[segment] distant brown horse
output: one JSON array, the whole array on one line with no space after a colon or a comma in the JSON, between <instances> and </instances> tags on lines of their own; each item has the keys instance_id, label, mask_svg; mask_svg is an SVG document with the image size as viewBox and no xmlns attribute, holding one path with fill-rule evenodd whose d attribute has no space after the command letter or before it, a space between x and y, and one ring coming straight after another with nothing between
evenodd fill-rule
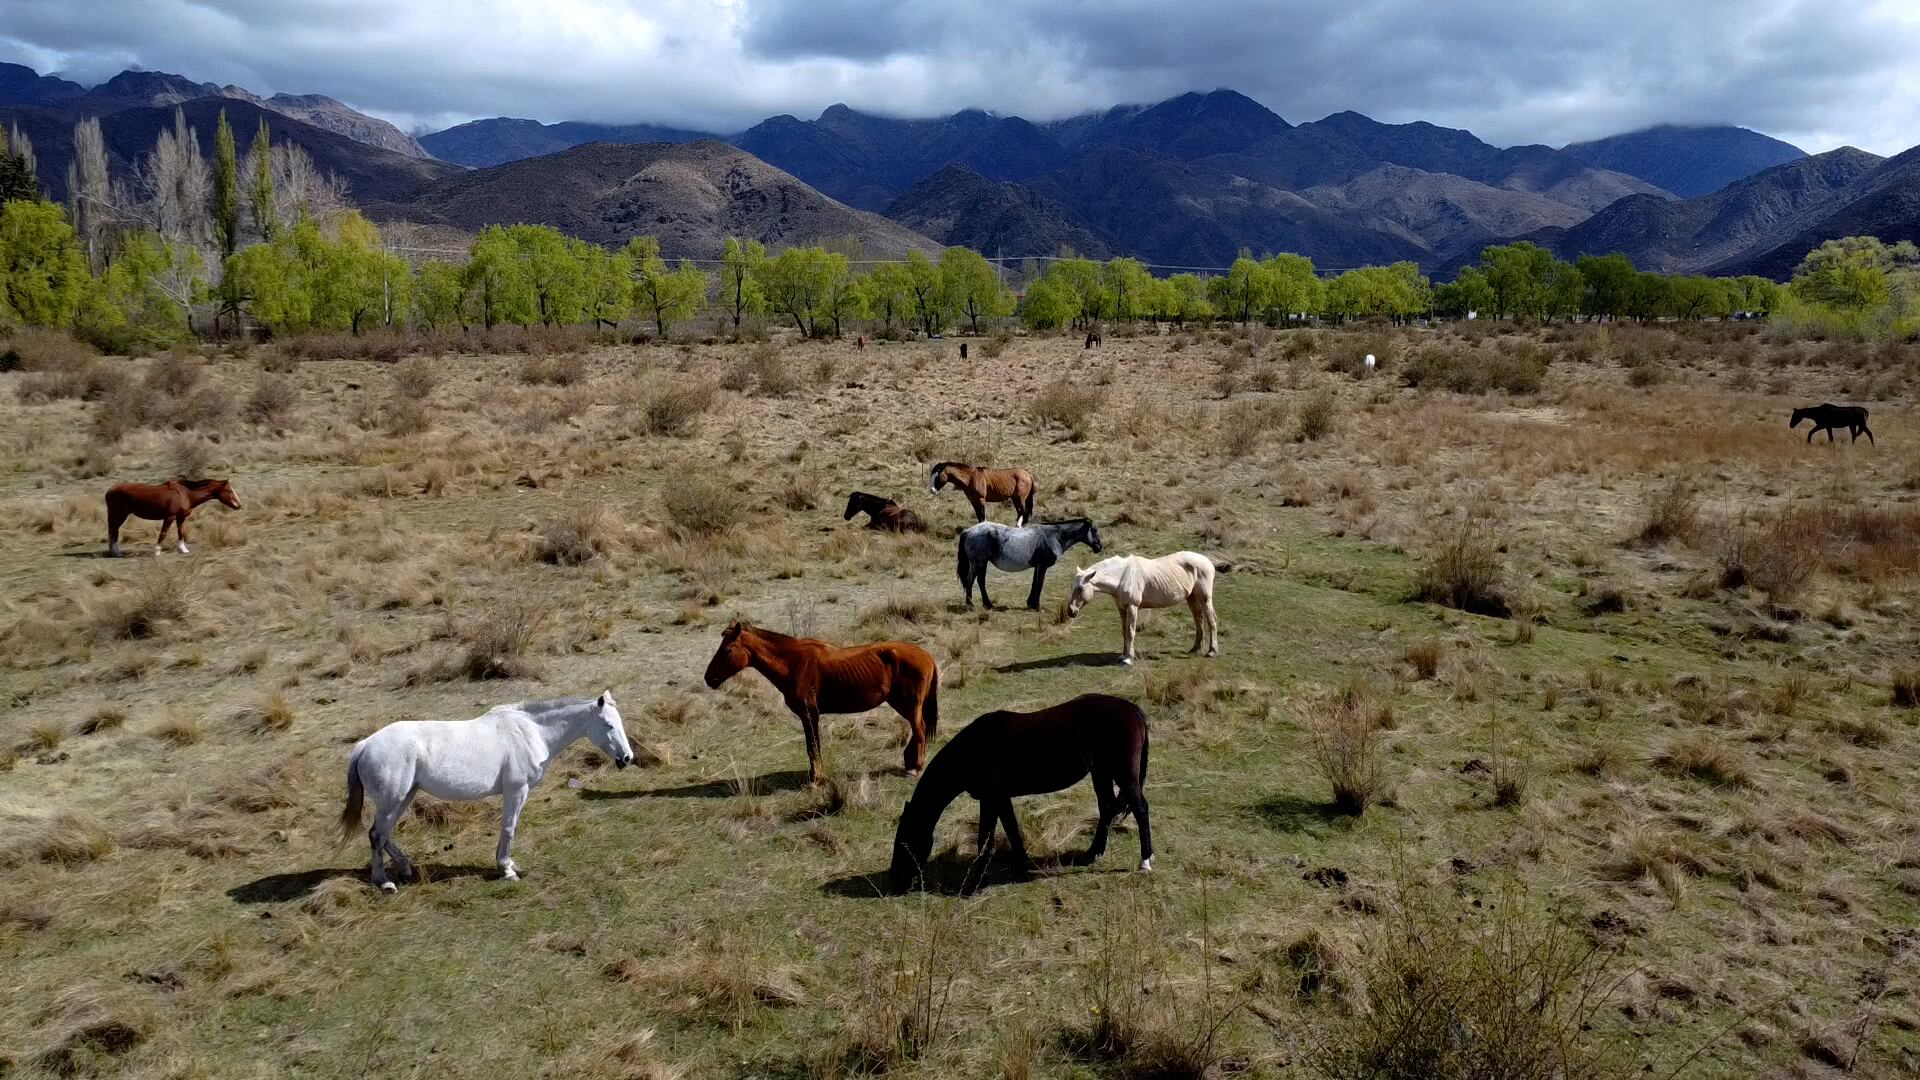
<instances>
[{"instance_id":1,"label":"distant brown horse","mask_svg":"<svg viewBox=\"0 0 1920 1080\"><path fill-rule=\"evenodd\" d=\"M910 643L887 642L841 648L816 640L784 635L735 621L725 629L719 646L705 672L706 685L716 689L741 670L752 666L781 692L789 709L801 720L807 748L809 782L819 783L820 715L862 713L887 703L904 718L911 732L903 754L903 768L913 776L925 765L925 742L937 732L939 671L931 654Z\"/></svg>"},{"instance_id":2,"label":"distant brown horse","mask_svg":"<svg viewBox=\"0 0 1920 1080\"><path fill-rule=\"evenodd\" d=\"M1089 350L1097 346L1103 345L1102 338L1098 329L1088 331L1085 341L1084 348Z\"/></svg>"},{"instance_id":3,"label":"distant brown horse","mask_svg":"<svg viewBox=\"0 0 1920 1080\"><path fill-rule=\"evenodd\" d=\"M119 532L127 516L163 521L155 545L156 556L160 553L169 526L174 526L178 551L188 555L186 522L193 509L202 503L215 499L233 510L241 506L227 479L190 480L178 478L161 484L123 483L108 490L105 495L108 523L108 556L120 557Z\"/></svg>"},{"instance_id":4,"label":"distant brown horse","mask_svg":"<svg viewBox=\"0 0 1920 1080\"><path fill-rule=\"evenodd\" d=\"M1089 848L1077 861L1092 863L1104 853L1112 820L1130 810L1139 828L1140 871L1150 871L1153 849L1144 787L1148 758L1148 722L1142 710L1131 701L1103 694L1087 694L1053 707L1030 713L1003 711L989 712L958 731L934 758L914 790L898 822L889 880L894 892L906 891L925 872L937 823L945 808L963 794L974 796L979 805L978 852L964 879L963 892L976 888L992 853L996 826L1003 826L1022 876L1032 871L1011 801L1014 797L1065 790L1091 773L1100 816Z\"/></svg>"},{"instance_id":5,"label":"distant brown horse","mask_svg":"<svg viewBox=\"0 0 1920 1080\"><path fill-rule=\"evenodd\" d=\"M869 516L868 528L873 530L923 533L927 531L925 524L913 513L892 500L867 493L856 491L850 495L842 520L852 520L857 513L866 512Z\"/></svg>"},{"instance_id":6,"label":"distant brown horse","mask_svg":"<svg viewBox=\"0 0 1920 1080\"><path fill-rule=\"evenodd\" d=\"M930 492L937 494L946 484L952 484L966 495L973 507L977 521L986 521L986 503L1005 502L1010 503L1016 513L1016 525L1025 525L1033 514L1035 486L1032 476L1024 468L988 469L955 462L942 462L932 466L930 474Z\"/></svg>"}]
</instances>

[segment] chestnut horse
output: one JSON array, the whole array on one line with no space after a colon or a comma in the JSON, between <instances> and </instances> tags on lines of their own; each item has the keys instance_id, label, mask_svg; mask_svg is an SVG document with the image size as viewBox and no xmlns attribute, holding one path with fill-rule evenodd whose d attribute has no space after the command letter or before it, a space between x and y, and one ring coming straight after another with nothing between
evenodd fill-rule
<instances>
[{"instance_id":1,"label":"chestnut horse","mask_svg":"<svg viewBox=\"0 0 1920 1080\"><path fill-rule=\"evenodd\" d=\"M866 512L869 516L868 529L886 531L923 533L927 531L925 524L913 513L892 500L867 493L856 491L850 495L842 520L852 520L857 513Z\"/></svg>"},{"instance_id":2,"label":"chestnut horse","mask_svg":"<svg viewBox=\"0 0 1920 1080\"><path fill-rule=\"evenodd\" d=\"M759 671L782 694L789 709L801 720L807 748L809 783L819 783L820 715L862 713L887 703L907 722L910 734L903 755L903 769L916 776L925 763L925 742L937 733L939 673L935 661L924 649L909 643L889 642L843 648L813 639L792 637L734 621L728 625L704 675L707 686L716 689L747 666Z\"/></svg>"},{"instance_id":3,"label":"chestnut horse","mask_svg":"<svg viewBox=\"0 0 1920 1080\"><path fill-rule=\"evenodd\" d=\"M155 545L155 555L160 553L169 526L174 526L179 554L188 554L186 522L193 509L202 503L216 499L228 508L239 509L241 505L227 479L190 480L177 478L161 484L123 483L108 490L105 495L108 524L108 556L120 557L119 530L128 516L163 521Z\"/></svg>"},{"instance_id":4,"label":"chestnut horse","mask_svg":"<svg viewBox=\"0 0 1920 1080\"><path fill-rule=\"evenodd\" d=\"M894 892L906 891L924 872L932 849L934 829L945 808L964 792L979 801L978 852L964 879L963 891L971 893L979 884L991 855L996 824L1003 826L1022 876L1030 875L1031 867L1011 801L1013 797L1065 790L1091 773L1100 815L1089 849L1077 860L1089 864L1103 855L1112 821L1124 811L1132 811L1139 829L1140 871L1150 871L1153 852L1147 803L1143 790L1148 764L1148 722L1142 710L1131 701L1103 694L1088 694L1033 713L998 711L985 714L957 732L934 758L906 804L897 827L889 880Z\"/></svg>"},{"instance_id":5,"label":"chestnut horse","mask_svg":"<svg viewBox=\"0 0 1920 1080\"><path fill-rule=\"evenodd\" d=\"M943 462L933 465L930 474L930 492L936 494L947 484L952 484L967 496L976 514L976 521L986 521L986 503L1006 502L1011 504L1015 512L1017 525L1024 525L1032 518L1035 486L1032 476L1025 469L987 469L954 462Z\"/></svg>"}]
</instances>

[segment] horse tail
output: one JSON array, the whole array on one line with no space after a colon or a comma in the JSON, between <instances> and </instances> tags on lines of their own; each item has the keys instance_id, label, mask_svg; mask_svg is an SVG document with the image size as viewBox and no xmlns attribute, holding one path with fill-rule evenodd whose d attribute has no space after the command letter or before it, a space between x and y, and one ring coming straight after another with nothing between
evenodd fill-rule
<instances>
[{"instance_id":1,"label":"horse tail","mask_svg":"<svg viewBox=\"0 0 1920 1080\"><path fill-rule=\"evenodd\" d=\"M360 830L364 797L364 786L358 770L360 756L358 748L350 755L347 773L347 793L346 800L340 819L341 842L349 840Z\"/></svg>"},{"instance_id":2,"label":"horse tail","mask_svg":"<svg viewBox=\"0 0 1920 1080\"><path fill-rule=\"evenodd\" d=\"M1026 482L1025 486L1026 490L1023 503L1020 509L1021 519L1026 523L1031 524L1033 520L1034 505L1036 484L1029 474L1024 474Z\"/></svg>"},{"instance_id":3,"label":"horse tail","mask_svg":"<svg viewBox=\"0 0 1920 1080\"><path fill-rule=\"evenodd\" d=\"M968 555L966 549L966 536L963 529L956 539L956 567L958 577L964 589L970 585L970 567Z\"/></svg>"}]
</instances>

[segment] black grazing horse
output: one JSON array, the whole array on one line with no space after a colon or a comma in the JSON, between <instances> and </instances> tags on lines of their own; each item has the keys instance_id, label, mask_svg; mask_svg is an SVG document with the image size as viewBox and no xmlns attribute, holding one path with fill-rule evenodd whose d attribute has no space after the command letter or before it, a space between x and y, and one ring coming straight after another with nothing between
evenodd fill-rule
<instances>
[{"instance_id":1,"label":"black grazing horse","mask_svg":"<svg viewBox=\"0 0 1920 1080\"><path fill-rule=\"evenodd\" d=\"M1047 569L1057 563L1067 549L1078 543L1085 543L1095 553L1102 552L1103 547L1097 528L1088 518L1078 518L1065 521L1018 526L1008 526L994 522L981 522L962 531L957 540L957 569L967 606L971 609L973 587L977 583L982 603L989 609L993 607L985 586L985 573L989 564L1009 573L1032 569L1034 573L1027 607L1037 611Z\"/></svg>"},{"instance_id":2,"label":"black grazing horse","mask_svg":"<svg viewBox=\"0 0 1920 1080\"><path fill-rule=\"evenodd\" d=\"M874 530L923 533L927 531L925 524L914 514L892 500L867 493L856 491L850 495L842 520L852 520L857 513L866 512L869 516L868 528Z\"/></svg>"},{"instance_id":3,"label":"black grazing horse","mask_svg":"<svg viewBox=\"0 0 1920 1080\"><path fill-rule=\"evenodd\" d=\"M1857 406L1844 406L1825 403L1816 406L1797 408L1791 413L1790 428L1797 429L1798 424L1804 420L1811 420L1814 424L1807 437L1808 444L1820 430L1827 430L1830 443L1834 441L1834 430L1842 427L1850 429L1853 442L1864 432L1869 439L1870 445L1874 445L1873 434L1867 425L1868 409Z\"/></svg>"},{"instance_id":4,"label":"black grazing horse","mask_svg":"<svg viewBox=\"0 0 1920 1080\"><path fill-rule=\"evenodd\" d=\"M1090 864L1104 853L1112 820L1130 810L1139 828L1140 871L1150 871L1153 852L1147 802L1143 790L1148 764L1148 719L1132 701L1103 694L1088 694L1034 713L998 711L985 714L957 732L929 763L899 818L890 869L890 884L894 892L904 892L923 876L931 851L935 826L945 809L964 792L979 803L978 852L963 881L963 891L972 893L983 877L993 849L996 824L1003 826L1022 876L1032 873L1011 798L1064 790L1091 773L1099 811L1098 827L1081 861Z\"/></svg>"}]
</instances>

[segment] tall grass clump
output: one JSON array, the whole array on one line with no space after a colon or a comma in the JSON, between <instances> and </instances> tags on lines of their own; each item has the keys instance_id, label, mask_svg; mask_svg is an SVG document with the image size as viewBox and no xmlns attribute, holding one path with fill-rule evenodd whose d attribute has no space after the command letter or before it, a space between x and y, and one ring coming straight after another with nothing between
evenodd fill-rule
<instances>
[{"instance_id":1,"label":"tall grass clump","mask_svg":"<svg viewBox=\"0 0 1920 1080\"><path fill-rule=\"evenodd\" d=\"M571 566L587 563L608 553L612 546L613 520L605 509L598 507L579 507L547 525L541 533L536 545L537 556L540 561L556 565Z\"/></svg>"},{"instance_id":2,"label":"tall grass clump","mask_svg":"<svg viewBox=\"0 0 1920 1080\"><path fill-rule=\"evenodd\" d=\"M1691 485L1683 479L1675 479L1652 496L1648 501L1637 536L1639 542L1650 545L1691 542L1699 533L1701 521L1697 498Z\"/></svg>"},{"instance_id":3,"label":"tall grass clump","mask_svg":"<svg viewBox=\"0 0 1920 1080\"><path fill-rule=\"evenodd\" d=\"M542 669L535 655L547 615L544 609L528 603L502 602L481 609L452 623L449 634L458 646L458 671L471 681L538 677Z\"/></svg>"},{"instance_id":4,"label":"tall grass clump","mask_svg":"<svg viewBox=\"0 0 1920 1080\"><path fill-rule=\"evenodd\" d=\"M1380 712L1365 687L1355 682L1333 695L1306 702L1296 708L1302 725L1310 733L1316 763L1332 790L1332 805L1337 812L1349 815L1361 815L1377 794L1383 780L1383 747L1378 720Z\"/></svg>"},{"instance_id":5,"label":"tall grass clump","mask_svg":"<svg viewBox=\"0 0 1920 1080\"><path fill-rule=\"evenodd\" d=\"M744 520L749 508L746 498L730 484L708 476L696 473L667 487L663 494L663 508L675 531L685 536L711 537L727 532Z\"/></svg>"},{"instance_id":6,"label":"tall grass clump","mask_svg":"<svg viewBox=\"0 0 1920 1080\"><path fill-rule=\"evenodd\" d=\"M1336 415L1337 403L1331 391L1321 390L1308 396L1300 402L1295 417L1295 442L1315 441L1332 432Z\"/></svg>"},{"instance_id":7,"label":"tall grass clump","mask_svg":"<svg viewBox=\"0 0 1920 1080\"><path fill-rule=\"evenodd\" d=\"M1617 981L1614 949L1592 940L1557 921L1534 915L1522 896L1508 895L1486 905L1470 906L1449 891L1402 885L1385 921L1359 952L1359 975L1367 990L1365 1007L1339 1013L1323 1013L1311 1028L1305 1061L1311 1074L1329 1080L1603 1080L1629 1075L1617 1046L1603 1034L1610 990Z\"/></svg>"},{"instance_id":8,"label":"tall grass clump","mask_svg":"<svg viewBox=\"0 0 1920 1080\"><path fill-rule=\"evenodd\" d=\"M711 384L686 382L657 388L641 401L637 410L639 426L644 434L672 438L684 438L692 433L700 416L712 408L717 393Z\"/></svg>"},{"instance_id":9,"label":"tall grass clump","mask_svg":"<svg viewBox=\"0 0 1920 1080\"><path fill-rule=\"evenodd\" d=\"M1468 518L1445 530L1423 560L1416 578L1413 599L1442 605L1473 613L1505 618L1510 614L1510 605L1506 595L1505 567L1496 544L1480 524Z\"/></svg>"},{"instance_id":10,"label":"tall grass clump","mask_svg":"<svg viewBox=\"0 0 1920 1080\"><path fill-rule=\"evenodd\" d=\"M1061 377L1047 384L1032 400L1029 407L1032 419L1043 428L1056 425L1065 429L1070 441L1083 442L1091 430L1094 417L1106 399L1106 389L1096 385L1083 385L1069 377Z\"/></svg>"}]
</instances>

